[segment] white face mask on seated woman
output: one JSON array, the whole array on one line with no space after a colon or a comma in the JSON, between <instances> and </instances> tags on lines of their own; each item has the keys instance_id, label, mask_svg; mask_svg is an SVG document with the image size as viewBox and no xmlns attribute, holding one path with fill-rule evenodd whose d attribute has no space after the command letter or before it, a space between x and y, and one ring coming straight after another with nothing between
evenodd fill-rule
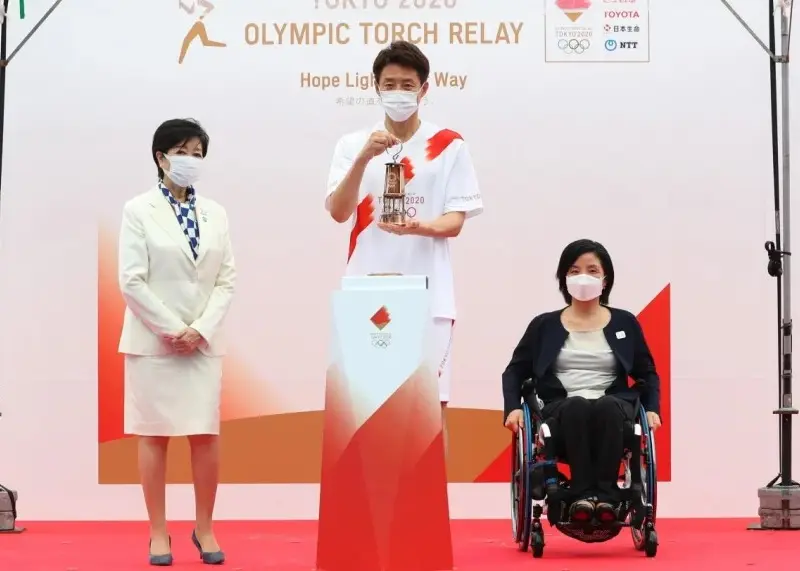
<instances>
[{"instance_id":1,"label":"white face mask on seated woman","mask_svg":"<svg viewBox=\"0 0 800 571\"><path fill-rule=\"evenodd\" d=\"M566 280L567 290L570 295L575 299L579 301L591 301L601 296L603 289L603 279L585 274L567 276Z\"/></svg>"}]
</instances>

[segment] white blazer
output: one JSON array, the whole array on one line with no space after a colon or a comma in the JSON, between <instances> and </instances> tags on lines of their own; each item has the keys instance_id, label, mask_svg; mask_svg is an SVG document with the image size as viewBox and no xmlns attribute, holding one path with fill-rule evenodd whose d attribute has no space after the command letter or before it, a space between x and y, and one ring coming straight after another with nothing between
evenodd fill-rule
<instances>
[{"instance_id":1,"label":"white blazer","mask_svg":"<svg viewBox=\"0 0 800 571\"><path fill-rule=\"evenodd\" d=\"M226 212L223 207L214 201L200 196L196 197L196 212L200 231L198 257L195 262L188 241L171 206L158 186L125 203L119 241L119 283L122 294L127 304L119 347L121 353L136 355L164 355L173 353L172 346L163 339L163 335L174 335L187 327L195 329L206 341L198 350L209 356L225 355L225 344L221 328L233 296L236 275Z\"/></svg>"}]
</instances>

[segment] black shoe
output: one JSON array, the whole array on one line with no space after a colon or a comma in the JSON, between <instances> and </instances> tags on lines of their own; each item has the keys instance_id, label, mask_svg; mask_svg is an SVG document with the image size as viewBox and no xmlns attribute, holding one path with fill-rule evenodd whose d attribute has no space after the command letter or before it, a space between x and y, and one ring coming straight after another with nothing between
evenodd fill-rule
<instances>
[{"instance_id":1,"label":"black shoe","mask_svg":"<svg viewBox=\"0 0 800 571\"><path fill-rule=\"evenodd\" d=\"M595 507L595 518L602 523L608 524L614 522L618 519L617 509L612 504L604 502L598 502Z\"/></svg>"},{"instance_id":2,"label":"black shoe","mask_svg":"<svg viewBox=\"0 0 800 571\"><path fill-rule=\"evenodd\" d=\"M577 501L572 504L569 511L570 515L570 520L577 523L587 523L593 518L595 510L595 506L593 502L587 499L583 499Z\"/></svg>"}]
</instances>

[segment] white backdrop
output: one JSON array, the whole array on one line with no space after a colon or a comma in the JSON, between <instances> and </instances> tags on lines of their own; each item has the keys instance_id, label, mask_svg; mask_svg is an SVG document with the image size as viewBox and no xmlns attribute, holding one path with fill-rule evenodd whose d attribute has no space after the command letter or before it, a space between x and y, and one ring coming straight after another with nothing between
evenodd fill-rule
<instances>
[{"instance_id":1,"label":"white backdrop","mask_svg":"<svg viewBox=\"0 0 800 571\"><path fill-rule=\"evenodd\" d=\"M238 355L253 373L262 404L253 414L318 410L322 406L329 296L343 268L349 228L332 223L323 210L324 186L333 146L339 135L374 123L381 115L377 106L344 103L354 90L301 88L300 73L327 75L368 74L380 44L364 44L359 31L347 45L247 45L247 23L318 22L441 22L521 23L517 44L455 45L422 45L435 70L469 76L464 89L432 86L424 116L463 135L470 146L483 189L486 213L470 223L454 245L460 322L454 349L454 407L502 409L499 376L529 318L560 303L553 275L560 250L570 240L588 236L607 245L618 268L613 303L638 312L668 283L672 294L672 478L658 489L661 516L751 516L757 508L756 489L777 473L776 372L774 282L767 275L763 242L772 237L767 57L717 0L653 0L650 7L650 63L544 63L544 0L457 0L455 8L405 10L394 0L385 8L329 10L312 0L220 1L205 21L210 39L228 43L224 48L191 47L183 64L177 62L182 38L195 19L170 1L65 1L9 68L0 243L0 482L20 490L24 519L124 519L145 517L138 486L98 484L98 240L114 240L123 202L154 184L151 135L162 119L187 116L199 119L211 134L208 173L199 190L223 203L231 217L240 288L227 325ZM217 513L224 518L316 518L318 486L312 484L230 485L221 487ZM506 517L506 484L450 484L453 517ZM10 46L14 46L50 5L50 0L28 0L26 21L11 21ZM188 485L170 487L170 517L191 519L194 507ZM766 1L740 0L733 3L762 36L766 37ZM303 439L303 434L268 434L264 438Z\"/></svg>"}]
</instances>

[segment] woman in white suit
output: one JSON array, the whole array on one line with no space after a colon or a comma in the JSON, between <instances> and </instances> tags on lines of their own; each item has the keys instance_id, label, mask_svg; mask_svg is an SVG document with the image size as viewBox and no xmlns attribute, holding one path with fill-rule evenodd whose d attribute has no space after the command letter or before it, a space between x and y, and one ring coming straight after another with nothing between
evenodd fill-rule
<instances>
[{"instance_id":1,"label":"woman in white suit","mask_svg":"<svg viewBox=\"0 0 800 571\"><path fill-rule=\"evenodd\" d=\"M225 209L217 203L196 193L195 187L209 144L209 136L196 121L179 119L164 122L153 135L152 155L158 170L159 184L125 204L119 242L119 283L127 306L119 349L125 356L125 433L138 436L139 470L150 523L150 564L169 567L172 563L171 544L165 517L165 485L168 438L187 435L190 444L196 508L196 525L191 537L205 564L221 564L225 559L212 531L212 517L218 481L219 450L218 445L222 360L225 350L221 327L234 293L235 270Z\"/></svg>"}]
</instances>

